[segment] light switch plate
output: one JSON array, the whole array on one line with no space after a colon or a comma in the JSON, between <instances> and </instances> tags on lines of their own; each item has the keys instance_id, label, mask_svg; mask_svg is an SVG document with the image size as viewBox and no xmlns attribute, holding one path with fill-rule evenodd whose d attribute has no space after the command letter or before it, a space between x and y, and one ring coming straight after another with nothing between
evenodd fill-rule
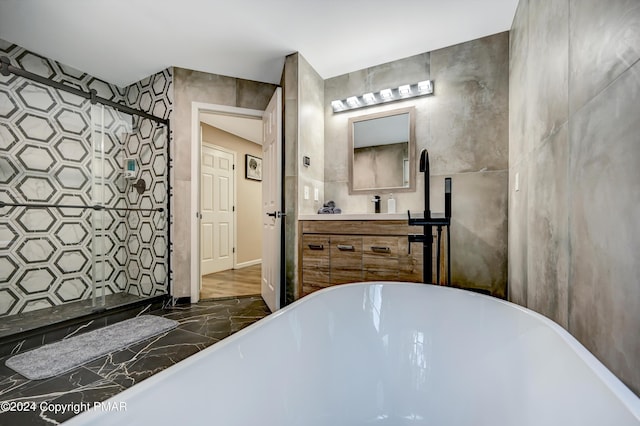
<instances>
[{"instance_id":1,"label":"light switch plate","mask_svg":"<svg viewBox=\"0 0 640 426\"><path fill-rule=\"evenodd\" d=\"M310 195L309 191L309 187L308 186L304 186L304 199L307 200L309 199L309 195Z\"/></svg>"},{"instance_id":2,"label":"light switch plate","mask_svg":"<svg viewBox=\"0 0 640 426\"><path fill-rule=\"evenodd\" d=\"M318 188L314 188L314 199L315 201L319 201L319 190Z\"/></svg>"}]
</instances>

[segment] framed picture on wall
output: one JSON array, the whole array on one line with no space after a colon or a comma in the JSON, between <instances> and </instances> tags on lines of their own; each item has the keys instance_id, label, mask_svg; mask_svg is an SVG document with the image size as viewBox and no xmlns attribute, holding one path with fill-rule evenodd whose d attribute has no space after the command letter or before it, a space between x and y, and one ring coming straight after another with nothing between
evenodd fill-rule
<instances>
[{"instance_id":1,"label":"framed picture on wall","mask_svg":"<svg viewBox=\"0 0 640 426\"><path fill-rule=\"evenodd\" d=\"M245 178L258 181L262 181L262 159L245 153Z\"/></svg>"}]
</instances>

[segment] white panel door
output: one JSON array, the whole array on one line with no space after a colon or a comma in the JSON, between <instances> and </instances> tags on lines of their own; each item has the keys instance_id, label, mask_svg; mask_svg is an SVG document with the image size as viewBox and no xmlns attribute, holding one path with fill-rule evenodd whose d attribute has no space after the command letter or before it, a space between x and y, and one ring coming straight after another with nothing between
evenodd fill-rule
<instances>
[{"instance_id":1,"label":"white panel door","mask_svg":"<svg viewBox=\"0 0 640 426\"><path fill-rule=\"evenodd\" d=\"M204 275L225 270L232 269L234 265L234 196L234 171L233 167L234 161L234 154L203 145L201 159L201 274Z\"/></svg>"},{"instance_id":2,"label":"white panel door","mask_svg":"<svg viewBox=\"0 0 640 426\"><path fill-rule=\"evenodd\" d=\"M261 294L267 305L272 312L280 309L281 283L281 250L282 210L282 136L281 132L282 112L282 101L281 88L277 88L263 116L263 156L262 205L263 229L262 274Z\"/></svg>"}]
</instances>

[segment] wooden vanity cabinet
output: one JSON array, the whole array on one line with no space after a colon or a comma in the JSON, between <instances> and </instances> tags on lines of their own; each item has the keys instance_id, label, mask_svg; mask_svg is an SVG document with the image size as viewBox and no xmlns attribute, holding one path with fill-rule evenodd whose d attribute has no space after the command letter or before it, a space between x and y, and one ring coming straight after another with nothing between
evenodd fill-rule
<instances>
[{"instance_id":1,"label":"wooden vanity cabinet","mask_svg":"<svg viewBox=\"0 0 640 426\"><path fill-rule=\"evenodd\" d=\"M419 232L417 228L408 227L406 221L392 220L380 220L358 221L319 220L317 221L300 221L299 278L299 297L328 286L363 281L397 281L422 282L422 244L412 244L410 255L408 251L408 233Z\"/></svg>"}]
</instances>

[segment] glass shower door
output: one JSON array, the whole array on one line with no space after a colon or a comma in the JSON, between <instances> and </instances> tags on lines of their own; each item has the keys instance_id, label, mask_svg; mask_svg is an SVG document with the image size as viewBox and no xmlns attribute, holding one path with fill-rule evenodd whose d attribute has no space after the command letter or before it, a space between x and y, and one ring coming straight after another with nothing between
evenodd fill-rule
<instances>
[{"instance_id":1,"label":"glass shower door","mask_svg":"<svg viewBox=\"0 0 640 426\"><path fill-rule=\"evenodd\" d=\"M94 308L121 303L137 299L168 294L168 185L167 156L168 130L167 125L150 119L121 112L109 106L93 105L91 110L92 122L91 144L92 148L92 183L91 188L92 224L92 299Z\"/></svg>"},{"instance_id":2,"label":"glass shower door","mask_svg":"<svg viewBox=\"0 0 640 426\"><path fill-rule=\"evenodd\" d=\"M98 310L143 305L162 301L170 289L170 232L169 171L170 155L168 110L150 105L171 105L168 92L156 93L157 84L130 86L139 96L126 96L113 85L109 99L97 96L97 92L87 90L84 77L75 80L69 74L49 79L13 65L22 61L10 55L10 65L0 80L0 87L7 95L0 102L7 112L0 119L0 264L0 323L0 338L82 317ZM135 170L131 178L125 177L125 162L130 158ZM163 73L156 78L166 86L168 76ZM139 103L126 101L139 98ZM153 115L158 110L163 117Z\"/></svg>"},{"instance_id":3,"label":"glass shower door","mask_svg":"<svg viewBox=\"0 0 640 426\"><path fill-rule=\"evenodd\" d=\"M132 134L132 116L118 111L111 107L97 104L91 106L92 128L91 140L92 152L92 168L91 203L94 207L92 213L92 304L94 308L104 307L106 303L106 296L125 292L127 283L125 271L126 253L124 247L126 235L125 219L126 215L124 164L124 143L128 135Z\"/></svg>"}]
</instances>

